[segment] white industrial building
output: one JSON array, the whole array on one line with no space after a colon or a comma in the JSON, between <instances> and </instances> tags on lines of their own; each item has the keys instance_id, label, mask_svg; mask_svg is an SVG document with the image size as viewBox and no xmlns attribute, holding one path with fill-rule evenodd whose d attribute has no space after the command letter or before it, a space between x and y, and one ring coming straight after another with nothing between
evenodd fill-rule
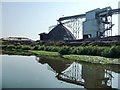
<instances>
[{"instance_id":1,"label":"white industrial building","mask_svg":"<svg viewBox=\"0 0 120 90\"><path fill-rule=\"evenodd\" d=\"M85 15L86 19L83 23L83 36L86 38L91 38L100 37L111 36L112 34L112 25L113 27L112 20L112 14L109 13L110 9L111 10L113 9L111 7L107 7L102 9L97 8L97 9L86 12L86 17Z\"/></svg>"},{"instance_id":2,"label":"white industrial building","mask_svg":"<svg viewBox=\"0 0 120 90\"><path fill-rule=\"evenodd\" d=\"M71 29L71 30L73 33L73 35L77 35L74 37L78 37L80 33L81 30L82 32L83 38L100 38L105 37L112 36L112 28L114 25L112 22L112 15L119 14L120 14L120 9L119 9L120 7L117 9L113 9L109 6L110 7L101 8L103 9L98 8L93 10L88 11L84 14L82 14L71 16L63 17L59 18L58 22L64 24L68 25ZM119 36L120 34L120 27L118 24L119 28ZM120 2L119 1L119 6L120 6ZM83 18L84 20L84 21L82 20Z\"/></svg>"}]
</instances>

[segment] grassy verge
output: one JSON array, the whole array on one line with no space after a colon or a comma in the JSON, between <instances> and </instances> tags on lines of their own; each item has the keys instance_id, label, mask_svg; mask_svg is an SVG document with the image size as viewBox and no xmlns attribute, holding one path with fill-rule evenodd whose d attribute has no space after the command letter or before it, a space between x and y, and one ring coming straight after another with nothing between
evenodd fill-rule
<instances>
[{"instance_id":1,"label":"grassy verge","mask_svg":"<svg viewBox=\"0 0 120 90\"><path fill-rule=\"evenodd\" d=\"M62 57L65 59L69 59L69 60L81 62L81 61L84 62L94 63L103 64L120 64L118 61L118 59L108 58L98 56L94 56L82 55L77 55L71 54L69 55L63 55ZM42 51L40 51L32 50L31 52L35 55L45 57L43 56L48 56L48 58L51 57L60 57L60 54L57 52Z\"/></svg>"},{"instance_id":2,"label":"grassy verge","mask_svg":"<svg viewBox=\"0 0 120 90\"><path fill-rule=\"evenodd\" d=\"M81 55L63 55L64 58L71 60L80 61L94 63L107 64L120 64L118 61L118 59L104 58L106 57L95 56Z\"/></svg>"},{"instance_id":3,"label":"grassy verge","mask_svg":"<svg viewBox=\"0 0 120 90\"><path fill-rule=\"evenodd\" d=\"M44 56L55 57L59 57L61 55L57 52L42 51L32 50L30 51L35 55L40 56Z\"/></svg>"},{"instance_id":4,"label":"grassy verge","mask_svg":"<svg viewBox=\"0 0 120 90\"><path fill-rule=\"evenodd\" d=\"M21 51L29 50L32 51L30 50L42 51L57 52L61 54L62 55L68 55L72 54L81 55L86 55L99 56L111 58L120 58L120 48L119 44L118 46L108 46L110 47L104 46L54 46L38 45L27 45L15 44L12 44L8 45L0 45L0 49L1 48L5 51L14 51L12 50L16 51L20 50Z\"/></svg>"},{"instance_id":5,"label":"grassy verge","mask_svg":"<svg viewBox=\"0 0 120 90\"><path fill-rule=\"evenodd\" d=\"M82 62L80 61L85 62L94 63L105 64L120 64L120 63L118 63L118 59L108 58L97 56L82 55L71 54L69 55L61 55L59 52L44 51L40 50L11 50L7 51L9 50L5 51L3 49L2 53L3 51L3 54L18 55L33 55L41 57L49 58L54 59L60 59L58 60L63 59L68 59L72 61L75 61ZM62 56L63 58L60 57Z\"/></svg>"},{"instance_id":6,"label":"grassy verge","mask_svg":"<svg viewBox=\"0 0 120 90\"><path fill-rule=\"evenodd\" d=\"M105 47L95 46L87 46L81 47L83 46L76 46L78 47L74 46L70 47L71 46L53 46L37 45L24 45L18 44L16 45L13 44L9 45L0 45L0 48L2 48L2 52L1 54L19 55L34 55L42 57L55 57L55 58L63 56L64 58L73 60L77 61L81 61L93 63L110 64L118 64L118 59L113 59L116 58L120 58L120 46L113 46L109 47L103 46ZM90 56L91 55L93 56ZM108 58L105 58L106 57Z\"/></svg>"},{"instance_id":7,"label":"grassy verge","mask_svg":"<svg viewBox=\"0 0 120 90\"><path fill-rule=\"evenodd\" d=\"M33 55L31 54L33 53L28 50L2 50L2 53L0 53L1 54L15 55L24 55L28 56Z\"/></svg>"}]
</instances>

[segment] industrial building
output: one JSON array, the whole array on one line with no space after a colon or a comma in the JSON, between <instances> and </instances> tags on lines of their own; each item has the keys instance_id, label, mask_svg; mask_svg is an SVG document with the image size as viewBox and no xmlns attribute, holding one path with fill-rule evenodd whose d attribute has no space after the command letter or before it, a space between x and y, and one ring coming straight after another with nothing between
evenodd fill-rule
<instances>
[{"instance_id":1,"label":"industrial building","mask_svg":"<svg viewBox=\"0 0 120 90\"><path fill-rule=\"evenodd\" d=\"M70 40L75 40L75 39L74 35L70 32L71 31L67 29L64 25L60 23L61 24L56 25L48 34L44 33L39 34L40 36L40 40L49 41L47 40L52 41L57 41Z\"/></svg>"},{"instance_id":2,"label":"industrial building","mask_svg":"<svg viewBox=\"0 0 120 90\"><path fill-rule=\"evenodd\" d=\"M25 44L23 43L29 44L34 43L34 40L28 39L30 38L20 37L9 37L5 38L0 39L4 41L3 44L11 44L22 43Z\"/></svg>"},{"instance_id":3,"label":"industrial building","mask_svg":"<svg viewBox=\"0 0 120 90\"><path fill-rule=\"evenodd\" d=\"M112 15L119 14L120 14L120 8L118 9L113 9L109 6L110 7L106 7L101 9L99 8L92 10L89 11L84 14L77 15L64 17L60 17L57 21L60 23L58 25L54 25L54 29L53 27L48 34L43 33L39 34L41 39L39 40L51 40L55 41L64 40L71 40L80 39L80 35L84 38L82 39L91 38L102 38L112 36L112 28L114 25L112 22ZM69 27L70 29L66 28Z\"/></svg>"}]
</instances>

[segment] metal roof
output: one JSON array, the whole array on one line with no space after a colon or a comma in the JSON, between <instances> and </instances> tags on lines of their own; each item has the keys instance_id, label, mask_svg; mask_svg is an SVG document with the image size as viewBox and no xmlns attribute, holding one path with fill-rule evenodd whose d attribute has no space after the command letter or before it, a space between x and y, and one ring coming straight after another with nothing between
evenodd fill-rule
<instances>
[{"instance_id":1,"label":"metal roof","mask_svg":"<svg viewBox=\"0 0 120 90\"><path fill-rule=\"evenodd\" d=\"M61 24L59 24L51 30L48 34L48 40L75 40L75 38L73 34L64 26L60 23Z\"/></svg>"}]
</instances>

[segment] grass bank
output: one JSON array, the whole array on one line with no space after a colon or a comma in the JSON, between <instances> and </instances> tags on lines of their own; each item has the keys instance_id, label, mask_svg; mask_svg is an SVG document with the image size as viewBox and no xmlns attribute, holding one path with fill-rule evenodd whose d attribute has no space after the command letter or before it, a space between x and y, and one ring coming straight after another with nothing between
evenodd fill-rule
<instances>
[{"instance_id":1,"label":"grass bank","mask_svg":"<svg viewBox=\"0 0 120 90\"><path fill-rule=\"evenodd\" d=\"M4 44L0 45L0 48L2 48L2 52L3 54L20 55L33 55L49 57L61 57L61 56L68 59L79 61L83 61L93 63L98 63L107 64L111 63L115 64L113 63L119 63L115 60L118 60L113 58L120 58L120 46L109 46L111 47L103 46L53 46L37 45L39 44L35 45L26 45L16 44L2 45Z\"/></svg>"},{"instance_id":2,"label":"grass bank","mask_svg":"<svg viewBox=\"0 0 120 90\"><path fill-rule=\"evenodd\" d=\"M61 55L57 52L42 51L32 50L31 51L34 55L41 56L56 57L59 57Z\"/></svg>"},{"instance_id":3,"label":"grass bank","mask_svg":"<svg viewBox=\"0 0 120 90\"><path fill-rule=\"evenodd\" d=\"M43 51L57 52L60 53L62 55L76 54L77 55L86 55L99 56L111 58L120 58L120 46L109 46L111 47L103 46L53 46L37 45L23 45L17 44L19 45L1 45L0 47L5 51L19 51L17 50L22 51L30 50Z\"/></svg>"},{"instance_id":4,"label":"grass bank","mask_svg":"<svg viewBox=\"0 0 120 90\"><path fill-rule=\"evenodd\" d=\"M2 50L1 52L3 53L0 53L1 54L16 55L22 55L29 56L34 54L28 50Z\"/></svg>"},{"instance_id":5,"label":"grass bank","mask_svg":"<svg viewBox=\"0 0 120 90\"><path fill-rule=\"evenodd\" d=\"M82 62L80 61L85 62L93 63L106 64L120 64L120 62L118 62L118 59L108 58L98 56L94 56L82 55L64 55L62 56L66 59L77 61L78 61Z\"/></svg>"},{"instance_id":6,"label":"grass bank","mask_svg":"<svg viewBox=\"0 0 120 90\"><path fill-rule=\"evenodd\" d=\"M83 62L93 63L106 64L120 64L118 61L118 59L108 58L97 56L82 55L71 54L67 55L62 55L58 52L45 51L39 50L24 50L20 51L22 50L18 50L4 51L3 49L3 54L16 55L34 55L40 57L50 58L57 59L57 58L60 59L67 59L72 61Z\"/></svg>"},{"instance_id":7,"label":"grass bank","mask_svg":"<svg viewBox=\"0 0 120 90\"><path fill-rule=\"evenodd\" d=\"M120 64L118 61L118 59L108 58L97 56L82 55L69 54L71 55L63 55L62 54L63 59L66 59L79 62L86 62L91 63L104 64ZM33 50L31 51L34 55L39 56L46 57L47 55L48 59L50 57L54 57L54 60L56 56L56 58L61 57L61 53L60 55L58 52L42 51Z\"/></svg>"}]
</instances>

